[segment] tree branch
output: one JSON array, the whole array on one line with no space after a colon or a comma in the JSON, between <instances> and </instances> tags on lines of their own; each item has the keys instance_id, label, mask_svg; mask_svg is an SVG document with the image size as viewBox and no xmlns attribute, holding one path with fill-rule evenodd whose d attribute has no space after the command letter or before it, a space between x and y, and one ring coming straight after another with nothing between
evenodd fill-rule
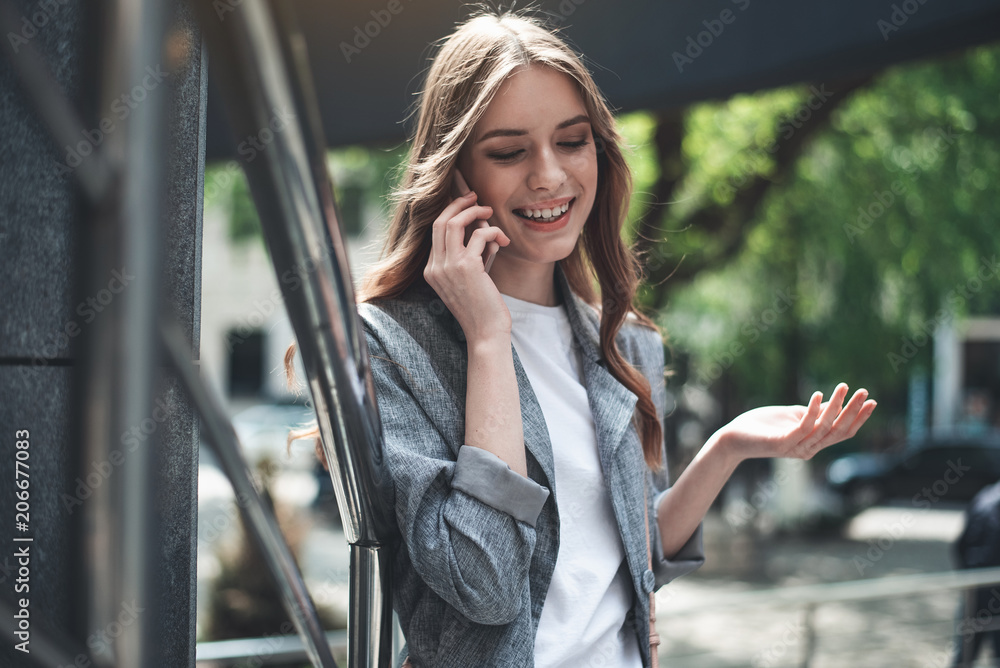
<instances>
[{"instance_id":1,"label":"tree branch","mask_svg":"<svg viewBox=\"0 0 1000 668\"><path fill-rule=\"evenodd\" d=\"M776 168L772 176L757 175L737 191L731 204L725 206L713 205L697 210L685 220L685 226L722 237L722 245L719 251L698 261L668 263L664 259L671 257L663 246L662 220L666 220L664 204L679 184L677 179L668 168L661 167L661 176L654 189L658 194L662 191L668 193L668 197L656 202L661 205L644 216L640 229L644 234L638 240L655 260L649 263L649 256L643 256L647 280L653 288L653 308L659 310L666 303L669 292L679 285L689 282L700 272L728 262L741 251L750 230L756 222L756 214L770 188L786 179L810 140L828 126L831 115L854 91L870 83L871 77L841 82L817 108L811 109L808 118L803 119L788 138L781 141L772 153ZM826 92L825 86L818 86L817 91ZM676 154L679 158L680 146L678 141Z\"/></svg>"}]
</instances>

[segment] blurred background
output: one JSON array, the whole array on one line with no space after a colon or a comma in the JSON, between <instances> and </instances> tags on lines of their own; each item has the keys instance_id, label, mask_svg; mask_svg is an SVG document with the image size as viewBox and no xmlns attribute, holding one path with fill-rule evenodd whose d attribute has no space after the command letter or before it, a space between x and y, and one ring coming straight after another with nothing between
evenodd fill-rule
<instances>
[{"instance_id":1,"label":"blurred background","mask_svg":"<svg viewBox=\"0 0 1000 668\"><path fill-rule=\"evenodd\" d=\"M963 528L966 505L978 491L1000 479L1000 265L997 261L1000 157L1000 42L981 24L997 10L971 2L931 17L931 4L869 6L861 26L856 2L836 7L760 8L748 1L663 8L640 2L613 9L607 2L545 3L546 13L583 51L618 114L636 181L625 237L641 251L646 280L637 302L668 334L670 412L665 419L672 477L676 477L713 431L747 409L766 404L802 403L817 389L829 395L837 382L867 388L880 407L859 435L808 461L749 462L738 470L706 520L707 565L658 593L662 660L669 666L950 666L959 591L912 584L907 594L852 598L854 580L947 572L957 565L953 545ZM306 393L287 388L282 359L292 335L241 167L247 143L212 132L213 103L209 97L209 156L204 189L201 361L204 373L225 397L238 432L268 489L329 629L343 628L347 594L347 553L327 475L315 464L311 443L296 442L287 454L285 436L312 416ZM416 4L367 2L332 14L320 3L304 3L310 50L331 147L328 154L354 278L378 257L390 212L388 198L405 152L406 114L427 62L429 41L445 35L467 10L457 3ZM243 535L229 485L203 447L199 474L198 641L265 636L279 629L284 614ZM767 593L802 586L802 605Z\"/></svg>"}]
</instances>

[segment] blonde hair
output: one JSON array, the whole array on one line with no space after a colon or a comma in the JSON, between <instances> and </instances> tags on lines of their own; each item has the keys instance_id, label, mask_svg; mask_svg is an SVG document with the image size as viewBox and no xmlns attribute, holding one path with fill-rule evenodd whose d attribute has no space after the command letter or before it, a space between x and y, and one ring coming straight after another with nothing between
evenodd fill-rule
<instances>
[{"instance_id":1,"label":"blonde hair","mask_svg":"<svg viewBox=\"0 0 1000 668\"><path fill-rule=\"evenodd\" d=\"M620 239L632 190L632 179L612 113L580 57L555 32L524 11L496 13L482 8L444 39L430 67L419 100L416 126L402 180L393 194L394 211L380 260L368 270L357 292L358 303L399 297L415 282L424 282L423 273L431 251L433 222L452 199L451 176L461 150L504 81L515 72L533 64L549 67L570 77L578 87L593 129L598 158L598 186L593 207L580 239L569 256L560 261L572 291L601 312L600 347L610 373L638 397L636 420L646 463L653 471L662 468L662 429L646 378L622 357L614 341L629 312L642 324L659 332L655 324L632 304L641 273L637 257ZM293 343L285 357L289 373L295 348ZM294 432L295 439L317 435L317 431ZM600 288L600 306L594 286L595 275Z\"/></svg>"}]
</instances>

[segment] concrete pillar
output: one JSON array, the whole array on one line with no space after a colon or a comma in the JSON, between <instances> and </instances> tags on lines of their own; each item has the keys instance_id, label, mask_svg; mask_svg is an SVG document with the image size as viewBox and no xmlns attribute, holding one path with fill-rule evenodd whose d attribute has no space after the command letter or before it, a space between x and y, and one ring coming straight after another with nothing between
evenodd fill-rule
<instances>
[{"instance_id":1,"label":"concrete pillar","mask_svg":"<svg viewBox=\"0 0 1000 668\"><path fill-rule=\"evenodd\" d=\"M42 2L14 1L20 32L1 35L5 54L0 59L0 539L0 588L8 600L28 599L31 630L66 636L93 655L102 655L120 627L85 628L81 597L80 518L90 490L114 474L116 462L81 462L77 388L82 346L88 327L101 316L99 295L83 294L76 264L90 210L75 181L73 153L101 147L98 133L80 134L77 145L57 146L16 77L10 60L22 56L25 43L38 50L88 130L102 126L111 131L125 108L97 98L99 34L90 3L59 0ZM152 546L156 577L149 602L122 601L120 623L127 624L134 615L151 615L156 624L156 653L163 666L194 665L195 625L198 428L193 411L169 374L164 376L157 398L164 409L155 433L136 447L154 448L158 475L149 493L155 516ZM166 161L168 197L162 220L167 241L162 247L165 296L193 342L192 357L197 357L200 320L201 223L207 89L207 69L200 38L185 3L177 1L163 59L168 75L162 83L171 90L168 153L148 159ZM27 441L30 519L25 533L15 529L17 440ZM16 593L16 548L30 544L29 590ZM32 665L6 641L0 647L0 665ZM120 452L126 458L129 446L123 437ZM14 542L14 537L32 537L31 543ZM26 440L15 436L20 429L28 433Z\"/></svg>"}]
</instances>

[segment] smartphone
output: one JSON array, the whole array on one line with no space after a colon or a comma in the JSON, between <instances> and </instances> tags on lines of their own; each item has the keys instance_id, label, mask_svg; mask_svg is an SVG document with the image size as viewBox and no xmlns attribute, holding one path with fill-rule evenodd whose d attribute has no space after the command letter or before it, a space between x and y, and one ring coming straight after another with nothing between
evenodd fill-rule
<instances>
[{"instance_id":1,"label":"smartphone","mask_svg":"<svg viewBox=\"0 0 1000 668\"><path fill-rule=\"evenodd\" d=\"M491 268L496 255L500 247L498 243L494 241L490 241L486 245L483 255L485 273L489 274ZM470 188L459 170L455 169L454 184L457 195L459 198L470 192ZM478 228L489 227L488 221L481 219L466 228L466 233L465 244L468 245L473 231Z\"/></svg>"}]
</instances>

